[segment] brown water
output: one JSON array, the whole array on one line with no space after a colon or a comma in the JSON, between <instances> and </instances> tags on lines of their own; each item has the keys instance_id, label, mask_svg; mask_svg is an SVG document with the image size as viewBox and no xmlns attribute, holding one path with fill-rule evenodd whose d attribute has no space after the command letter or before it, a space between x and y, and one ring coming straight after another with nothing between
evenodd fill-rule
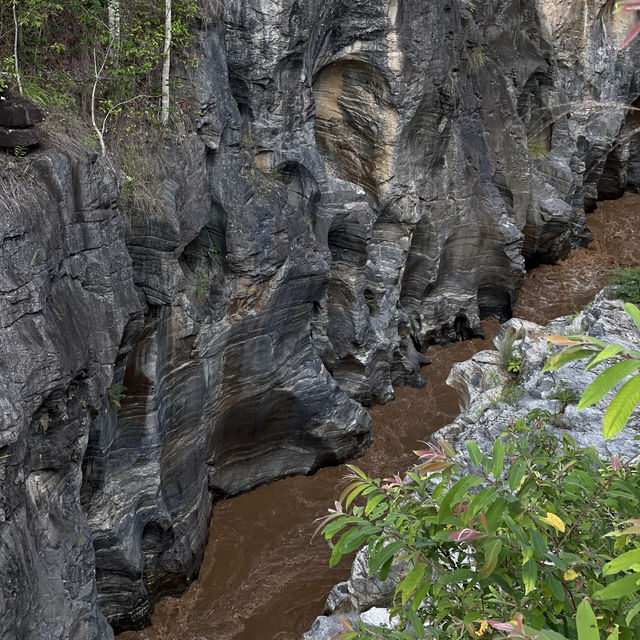
<instances>
[{"instance_id":1,"label":"brown water","mask_svg":"<svg viewBox=\"0 0 640 640\"><path fill-rule=\"evenodd\" d=\"M119 635L117 640L298 640L322 611L326 596L333 584L346 578L350 569L346 562L334 569L328 569L329 550L319 537L311 544L315 518L324 515L344 485L344 467L322 469L313 476L289 478L257 489L247 494L215 504L209 542L199 578L182 598L169 598L159 603L153 617L153 626L141 632L129 632ZM587 248L574 251L567 260L556 265L544 265L529 273L515 309L516 315L541 323L578 309L609 281L611 271L616 267L640 264L640 243L634 240L640 220L640 195L629 194L620 200L603 203L587 220L595 241ZM375 443L356 463L372 475L388 475L405 469L412 461L412 451L424 438L453 419L458 411L456 394L444 383L452 364L491 346L489 341L480 339L455 344L448 348L431 347L427 354L433 361L424 370L430 384L426 389L398 388L395 402L372 408ZM487 337L492 338L499 325L490 319L483 324Z\"/></svg>"}]
</instances>

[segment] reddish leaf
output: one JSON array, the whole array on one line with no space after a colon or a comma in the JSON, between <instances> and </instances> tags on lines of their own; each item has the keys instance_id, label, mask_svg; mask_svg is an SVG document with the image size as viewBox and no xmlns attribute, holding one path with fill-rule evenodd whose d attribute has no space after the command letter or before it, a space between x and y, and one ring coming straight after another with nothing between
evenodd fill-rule
<instances>
[{"instance_id":1,"label":"reddish leaf","mask_svg":"<svg viewBox=\"0 0 640 640\"><path fill-rule=\"evenodd\" d=\"M448 537L449 540L458 541L460 542L477 540L481 538L486 537L486 534L476 530L470 528L467 528L451 533Z\"/></svg>"}]
</instances>

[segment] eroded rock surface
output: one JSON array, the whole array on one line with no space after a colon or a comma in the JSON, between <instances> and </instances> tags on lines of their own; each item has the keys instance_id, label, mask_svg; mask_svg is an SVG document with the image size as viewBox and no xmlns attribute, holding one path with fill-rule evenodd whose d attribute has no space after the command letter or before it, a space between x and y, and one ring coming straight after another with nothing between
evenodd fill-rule
<instances>
[{"instance_id":1,"label":"eroded rock surface","mask_svg":"<svg viewBox=\"0 0 640 640\"><path fill-rule=\"evenodd\" d=\"M601 427L604 411L614 394L610 394L601 402L577 413L577 402L594 377L604 369L602 364L590 372L584 373L584 361L573 361L555 372L540 373L549 353L545 336L552 334L567 335L585 333L608 343L619 343L629 349L637 349L638 333L633 320L623 311L621 300L609 299L612 291L604 289L588 307L574 318L561 318L544 327L515 318L504 324L494 342L498 348L508 333L516 337L512 347L515 354L522 357L520 380L515 387L513 377L504 376L505 364L497 359L493 364L489 364L490 355L497 352L480 352L467 361L454 365L447 382L460 393L462 413L455 421L438 432L435 439L446 439L464 456L464 442L470 438L476 440L482 449L487 449L508 426L534 408L546 410L552 418L548 428L560 438L567 431L579 447L594 446L601 456L607 458L615 455L626 459L640 452L640 444L634 439L640 432L640 411L636 410L632 415L627 426L614 438L607 440L602 436ZM477 375L479 362L483 372L482 376Z\"/></svg>"},{"instance_id":2,"label":"eroded rock surface","mask_svg":"<svg viewBox=\"0 0 640 640\"><path fill-rule=\"evenodd\" d=\"M481 316L509 317L527 262L553 261L585 239L583 203L624 187L625 176L636 172L632 150L618 152L628 105L637 98L633 52L618 53L615 47L631 18L612 14L606 1L493 0L476 4L451 0L232 0L209 3L195 28L198 64L181 72L194 98L189 107L194 127L176 144L152 150L162 166L158 187L144 209L120 211L114 175L96 159L45 152L25 179L32 198L6 198L8 214L3 217L2 342L2 485L0 638L107 637L109 632L95 602L116 630L145 625L158 597L182 590L198 572L213 501L285 475L308 472L358 453L368 443L370 421L362 405L391 399L394 384L425 384L420 369L425 345L478 334Z\"/></svg>"}]
</instances>

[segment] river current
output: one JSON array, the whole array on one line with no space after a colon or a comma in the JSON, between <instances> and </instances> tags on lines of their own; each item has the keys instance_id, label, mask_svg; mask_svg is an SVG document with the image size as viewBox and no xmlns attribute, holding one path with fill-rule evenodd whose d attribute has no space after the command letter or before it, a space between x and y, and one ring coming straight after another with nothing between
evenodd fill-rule
<instances>
[{"instance_id":1,"label":"river current","mask_svg":"<svg viewBox=\"0 0 640 640\"><path fill-rule=\"evenodd\" d=\"M181 598L167 598L157 605L151 626L143 631L122 633L117 640L298 640L322 611L330 587L349 576L349 563L345 561L334 569L328 569L329 551L320 536L311 542L315 519L325 514L344 486L345 467L320 469L314 476L288 478L215 505L209 535L209 542L199 578ZM513 315L543 324L555 317L577 311L607 283L614 268L640 265L640 247L636 233L640 220L640 195L628 194L621 199L602 203L586 218L594 240L587 248L574 250L568 259L555 265L541 265L528 274ZM456 395L444 382L453 363L466 359L479 350L493 348L490 342L499 326L494 320L482 323L487 338L455 343L448 348L430 347L427 353L432 362L423 371L430 384L425 389L397 388L394 402L372 408L374 443L356 463L372 476L386 475L405 470L414 459L412 452L427 436L453 420L459 411Z\"/></svg>"}]
</instances>

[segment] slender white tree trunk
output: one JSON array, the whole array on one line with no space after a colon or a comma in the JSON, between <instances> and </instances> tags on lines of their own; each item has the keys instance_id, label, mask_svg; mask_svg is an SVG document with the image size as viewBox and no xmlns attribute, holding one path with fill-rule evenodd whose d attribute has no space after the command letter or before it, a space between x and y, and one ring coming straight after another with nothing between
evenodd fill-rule
<instances>
[{"instance_id":1,"label":"slender white tree trunk","mask_svg":"<svg viewBox=\"0 0 640 640\"><path fill-rule=\"evenodd\" d=\"M13 0L12 4L12 8L14 27L14 64L16 80L18 87L19 92L22 96L23 92L23 88L19 67L18 52L19 28L19 24L18 24L16 8L17 0Z\"/></svg>"},{"instance_id":2,"label":"slender white tree trunk","mask_svg":"<svg viewBox=\"0 0 640 640\"><path fill-rule=\"evenodd\" d=\"M112 43L112 56L116 63L119 61L120 51L121 28L120 23L120 0L108 0L108 24L110 43Z\"/></svg>"},{"instance_id":3,"label":"slender white tree trunk","mask_svg":"<svg viewBox=\"0 0 640 640\"><path fill-rule=\"evenodd\" d=\"M92 125L98 139L102 156L106 156L107 151L104 139L103 131L98 127L96 117L96 108L97 90L107 59L109 55L110 49L108 48L100 67L98 66L96 50L93 51L94 73L94 79L92 87L91 102L91 119Z\"/></svg>"},{"instance_id":4,"label":"slender white tree trunk","mask_svg":"<svg viewBox=\"0 0 640 640\"><path fill-rule=\"evenodd\" d=\"M169 90L170 68L170 57L172 33L172 14L171 16L172 5L171 0L165 0L165 32L163 58L162 81L161 116L161 124L167 124L169 116Z\"/></svg>"}]
</instances>

